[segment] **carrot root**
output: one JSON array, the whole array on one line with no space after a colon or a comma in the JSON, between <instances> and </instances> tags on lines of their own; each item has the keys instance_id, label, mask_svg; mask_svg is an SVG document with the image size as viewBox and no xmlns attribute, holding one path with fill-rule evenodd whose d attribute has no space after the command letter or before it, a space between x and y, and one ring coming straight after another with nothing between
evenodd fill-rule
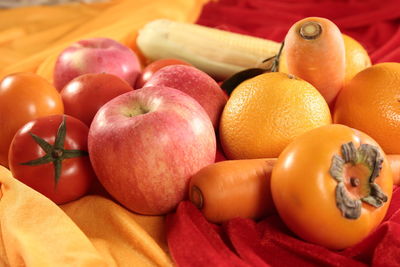
<instances>
[{"instance_id":1,"label":"carrot root","mask_svg":"<svg viewBox=\"0 0 400 267\"><path fill-rule=\"evenodd\" d=\"M310 21L303 24L300 29L300 33L301 37L307 40L311 40L316 39L320 36L322 32L322 28L320 24L319 23L314 21Z\"/></svg>"}]
</instances>

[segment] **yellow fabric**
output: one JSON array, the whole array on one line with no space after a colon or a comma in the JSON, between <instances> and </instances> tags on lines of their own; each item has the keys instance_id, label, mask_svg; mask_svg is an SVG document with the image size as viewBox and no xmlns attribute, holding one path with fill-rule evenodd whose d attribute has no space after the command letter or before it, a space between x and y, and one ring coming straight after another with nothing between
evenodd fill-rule
<instances>
[{"instance_id":1,"label":"yellow fabric","mask_svg":"<svg viewBox=\"0 0 400 267\"><path fill-rule=\"evenodd\" d=\"M0 166L0 266L30 266L37 267L58 266L174 266L168 251L165 233L165 216L143 216L132 213L106 197L98 195L90 195L62 206L58 206L42 195L13 178L8 169ZM51 82L54 63L58 54L71 43L88 37L108 37L124 43L136 51L135 40L138 31L145 23L158 18L166 18L186 22L193 22L197 19L206 0L114 0L93 4L67 4L55 6L28 7L4 10L0 10L0 80L6 75L16 72L31 71L40 74Z\"/></svg>"},{"instance_id":2,"label":"yellow fabric","mask_svg":"<svg viewBox=\"0 0 400 267\"><path fill-rule=\"evenodd\" d=\"M56 6L18 8L14 10L0 10L0 78L11 73L23 71L33 71L52 81L52 71L56 57L62 50L72 43L80 39L94 37L108 37L121 42L136 50L135 39L137 32L145 23L158 18L166 18L186 22L193 22L197 19L206 0L114 0L109 2L88 5L75 3Z\"/></svg>"},{"instance_id":3,"label":"yellow fabric","mask_svg":"<svg viewBox=\"0 0 400 267\"><path fill-rule=\"evenodd\" d=\"M0 266L92 266L96 267L107 266L172 266L172 262L167 252L164 227L164 216L140 216L130 212L110 200L100 196L92 195L59 207L47 198L13 178L8 169L0 166L1 197L0 202Z\"/></svg>"},{"instance_id":4,"label":"yellow fabric","mask_svg":"<svg viewBox=\"0 0 400 267\"><path fill-rule=\"evenodd\" d=\"M119 206L110 200L99 196L87 196L75 202L63 206L62 208L72 220L76 223L107 262L107 266L133 266L133 262L137 266L168 266L172 265L169 255L165 252L167 248L164 226L165 217L161 216L142 216L134 214Z\"/></svg>"}]
</instances>

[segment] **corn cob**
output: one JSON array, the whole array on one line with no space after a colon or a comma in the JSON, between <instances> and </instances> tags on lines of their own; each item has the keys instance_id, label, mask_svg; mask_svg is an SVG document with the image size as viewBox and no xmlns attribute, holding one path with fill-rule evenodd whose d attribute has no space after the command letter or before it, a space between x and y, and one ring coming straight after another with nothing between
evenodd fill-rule
<instances>
[{"instance_id":1,"label":"corn cob","mask_svg":"<svg viewBox=\"0 0 400 267\"><path fill-rule=\"evenodd\" d=\"M150 61L165 58L176 58L188 62L217 79L224 79L244 69L265 66L264 60L277 54L281 45L274 41L244 35L198 25L188 23L184 23L163 19L158 19L146 24L139 32L137 39L137 46L143 55Z\"/></svg>"}]
</instances>

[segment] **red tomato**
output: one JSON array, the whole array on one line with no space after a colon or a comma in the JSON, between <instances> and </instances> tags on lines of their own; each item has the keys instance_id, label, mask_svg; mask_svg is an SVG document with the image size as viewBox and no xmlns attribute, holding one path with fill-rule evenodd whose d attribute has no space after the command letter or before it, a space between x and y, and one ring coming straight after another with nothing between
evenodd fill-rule
<instances>
[{"instance_id":1,"label":"red tomato","mask_svg":"<svg viewBox=\"0 0 400 267\"><path fill-rule=\"evenodd\" d=\"M57 90L48 82L44 78L32 73L17 73L6 76L0 83L0 164L7 167L8 165L8 151L12 138L19 128L29 121L44 116L59 114L63 114L64 110L61 97Z\"/></svg>"},{"instance_id":2,"label":"red tomato","mask_svg":"<svg viewBox=\"0 0 400 267\"><path fill-rule=\"evenodd\" d=\"M105 73L91 73L89 74L85 74L77 77L68 83L61 91L61 95L64 105L65 113L79 119L89 127L95 115L100 107L110 100L119 95L134 90L128 83L117 76Z\"/></svg>"},{"instance_id":3,"label":"red tomato","mask_svg":"<svg viewBox=\"0 0 400 267\"><path fill-rule=\"evenodd\" d=\"M380 224L386 213L391 199L393 183L391 170L384 152L374 140L366 134L343 125L333 124L314 129L302 135L289 144L280 155L272 171L271 188L274 203L282 219L291 230L305 240L333 249L343 249L354 245L362 240L367 236Z\"/></svg>"},{"instance_id":4,"label":"red tomato","mask_svg":"<svg viewBox=\"0 0 400 267\"><path fill-rule=\"evenodd\" d=\"M141 74L137 79L135 87L138 88L142 88L144 85L151 77L156 71L166 66L171 65L185 65L192 66L192 65L184 61L177 59L160 59L155 61L154 61L148 65L144 68Z\"/></svg>"},{"instance_id":5,"label":"red tomato","mask_svg":"<svg viewBox=\"0 0 400 267\"><path fill-rule=\"evenodd\" d=\"M87 146L88 128L84 123L77 119L67 115L53 115L39 118L29 122L17 131L12 141L9 152L9 165L13 176L25 184L46 196L58 204L65 203L76 199L86 194L95 175L90 162L87 151Z\"/></svg>"}]
</instances>

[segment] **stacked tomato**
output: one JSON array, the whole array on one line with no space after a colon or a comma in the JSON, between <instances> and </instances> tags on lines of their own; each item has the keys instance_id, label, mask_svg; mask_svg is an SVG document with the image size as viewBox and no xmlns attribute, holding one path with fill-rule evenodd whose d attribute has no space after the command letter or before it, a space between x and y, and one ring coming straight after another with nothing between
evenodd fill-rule
<instances>
[{"instance_id":1,"label":"stacked tomato","mask_svg":"<svg viewBox=\"0 0 400 267\"><path fill-rule=\"evenodd\" d=\"M95 177L88 155L88 146L87 142L90 123L98 109L106 102L117 95L133 90L129 84L118 77L110 74L101 73L95 74L86 74L79 76L66 85L60 93L57 89L42 77L32 73L17 73L6 76L0 83L0 164L11 169L13 176L32 188L43 194L59 205L79 198L87 193Z\"/></svg>"},{"instance_id":2,"label":"stacked tomato","mask_svg":"<svg viewBox=\"0 0 400 267\"><path fill-rule=\"evenodd\" d=\"M15 73L5 77L0 83L0 164L10 169L14 177L43 194L58 204L66 203L79 198L88 192L95 177L88 155L88 147L87 143L89 127L98 109L104 104L116 96L133 90L132 86L123 79L115 75L106 73L88 73L77 76L59 91L50 83L42 77L33 73ZM175 64L190 64L174 59L162 59L154 62L146 67L138 78L139 87L159 69L165 66Z\"/></svg>"},{"instance_id":3,"label":"stacked tomato","mask_svg":"<svg viewBox=\"0 0 400 267\"><path fill-rule=\"evenodd\" d=\"M41 77L31 73L17 73L5 77L0 84L0 123L1 127L0 136L0 164L9 167L14 177L48 197L58 204L64 203L78 198L86 194L94 177L87 151L88 126L78 119L64 114L64 106L61 96L53 86Z\"/></svg>"}]
</instances>

